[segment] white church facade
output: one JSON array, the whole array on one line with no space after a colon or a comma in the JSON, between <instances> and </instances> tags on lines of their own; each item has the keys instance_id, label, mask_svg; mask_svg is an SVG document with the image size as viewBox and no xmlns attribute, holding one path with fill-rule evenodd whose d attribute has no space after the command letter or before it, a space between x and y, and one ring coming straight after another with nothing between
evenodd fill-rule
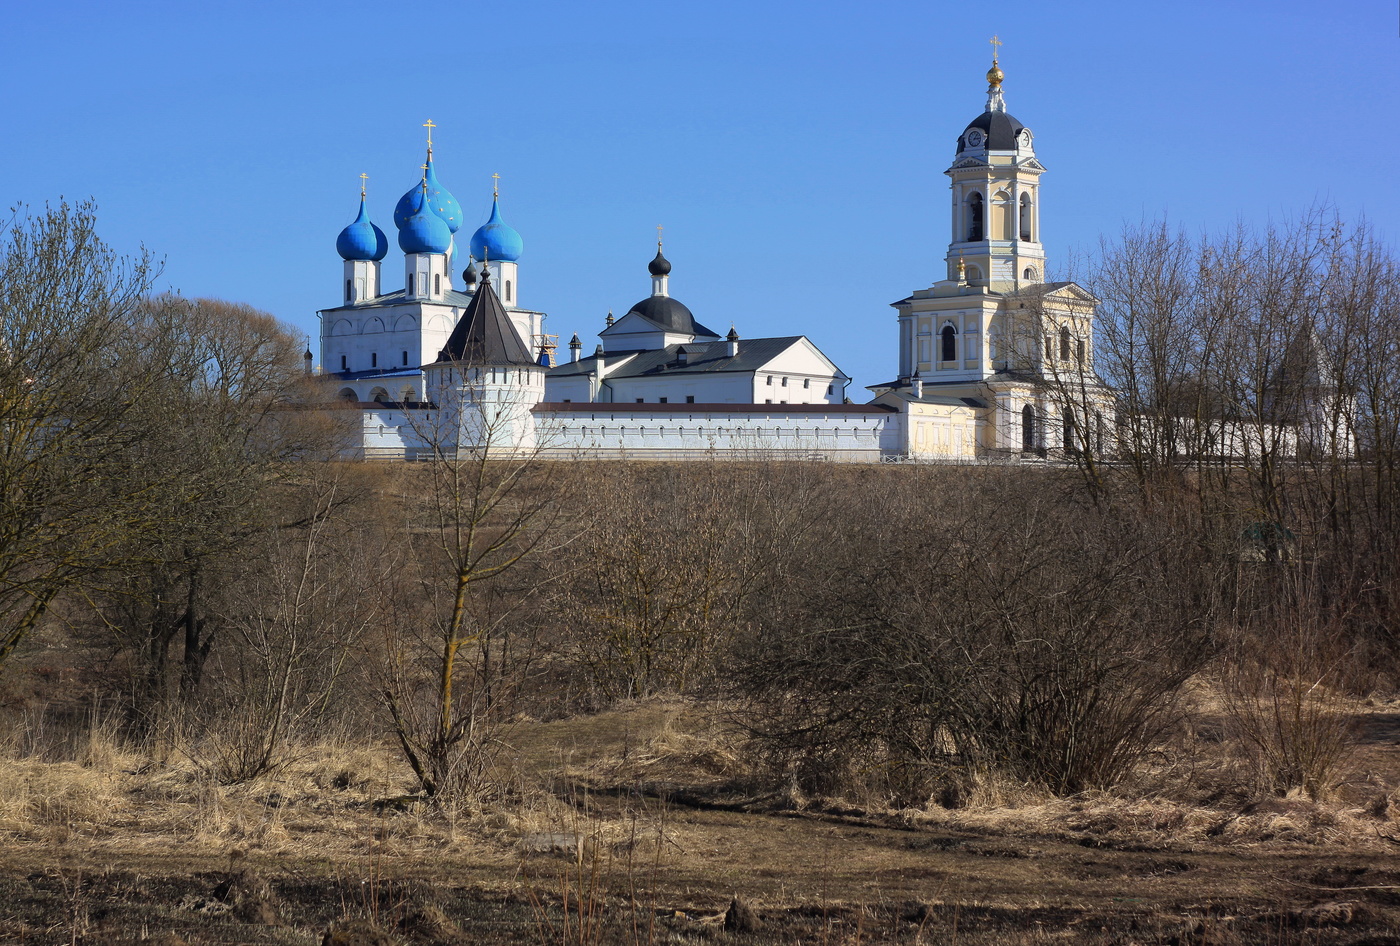
<instances>
[{"instance_id":1,"label":"white church facade","mask_svg":"<svg viewBox=\"0 0 1400 946\"><path fill-rule=\"evenodd\" d=\"M1042 173L1031 131L1007 113L1001 88L1003 75L994 59L984 111L961 131L950 175L950 238L938 280L894 304L898 334L896 378L870 387L869 403L856 404L850 378L806 335L744 339L732 324L724 336L702 323L670 290L672 265L659 247L648 267L652 292L599 332L596 350L586 355L576 332L559 362L543 314L520 305L521 237L502 220L497 197L489 220L474 232L462 276L453 279L462 209L437 179L430 143L422 179L398 201L393 217L404 262L404 289L384 292L380 279L389 241L368 218L363 187L359 216L340 235L336 247L344 262L343 301L321 312L320 372L333 380L346 406L362 414L359 456L411 458L463 449L560 457L684 458L778 456L862 461L1042 455L1100 439L1111 425L1112 399L1093 373L1093 297L1073 283L1045 283L1039 188Z\"/></svg>"}]
</instances>

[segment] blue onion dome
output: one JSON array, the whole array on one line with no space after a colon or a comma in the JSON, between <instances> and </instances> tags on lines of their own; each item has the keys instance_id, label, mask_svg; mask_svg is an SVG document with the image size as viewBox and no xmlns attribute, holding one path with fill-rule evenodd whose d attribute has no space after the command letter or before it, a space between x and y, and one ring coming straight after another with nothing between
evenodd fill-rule
<instances>
[{"instance_id":1,"label":"blue onion dome","mask_svg":"<svg viewBox=\"0 0 1400 946\"><path fill-rule=\"evenodd\" d=\"M381 261L388 252L388 243L385 234L369 220L364 196L362 193L359 213L355 221L342 230L336 241L337 252L345 261Z\"/></svg>"},{"instance_id":2,"label":"blue onion dome","mask_svg":"<svg viewBox=\"0 0 1400 946\"><path fill-rule=\"evenodd\" d=\"M446 253L452 244L452 234L446 222L430 209L430 204L420 188L420 195L413 213L400 226L398 240L401 249L406 253Z\"/></svg>"},{"instance_id":3,"label":"blue onion dome","mask_svg":"<svg viewBox=\"0 0 1400 946\"><path fill-rule=\"evenodd\" d=\"M470 246L471 255L478 260L513 262L518 261L523 249L523 242L518 232L503 222L499 214L498 198L493 198L493 207L490 219L473 234Z\"/></svg>"},{"instance_id":4,"label":"blue onion dome","mask_svg":"<svg viewBox=\"0 0 1400 946\"><path fill-rule=\"evenodd\" d=\"M464 218L459 204L453 196L443 187L436 176L430 149L427 158L427 166L424 178L426 182L429 205L433 212L447 224L450 232L455 234L460 228ZM396 227L402 229L409 218L415 212L422 189L422 182L403 195L396 206L393 218Z\"/></svg>"}]
</instances>

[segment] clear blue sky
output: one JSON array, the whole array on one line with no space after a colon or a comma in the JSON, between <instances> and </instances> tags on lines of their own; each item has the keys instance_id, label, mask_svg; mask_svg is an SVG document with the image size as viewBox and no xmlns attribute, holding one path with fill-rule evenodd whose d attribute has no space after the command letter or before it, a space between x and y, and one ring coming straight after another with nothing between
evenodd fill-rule
<instances>
[{"instance_id":1,"label":"clear blue sky","mask_svg":"<svg viewBox=\"0 0 1400 946\"><path fill-rule=\"evenodd\" d=\"M339 301L342 273L333 240L356 211L359 173L370 174L371 215L393 240L392 205L419 177L425 119L434 119L436 168L474 226L489 213L491 173L501 173L503 217L522 233L521 303L549 312L548 330L593 344L609 307L620 314L650 291L645 267L664 224L672 292L717 331L734 322L743 336L807 334L862 385L885 380L896 364L894 301L937 278L948 237L945 171L959 131L983 109L990 35L1000 34L1008 110L1034 130L1043 164L1043 232L1053 272L1071 250L1087 251L1126 222L1165 215L1193 230L1285 219L1322 200L1369 219L1395 240L1400 206L1394 157L1400 153L1400 12L1395 1L951 4L935 2L811 3L715 0L390 4L310 2L8 3L3 8L5 55L0 65L0 195L8 204L93 196L99 204L101 234L124 252L144 244L165 260L164 281L184 293L250 302L316 336L316 310ZM403 284L396 244L385 263L385 289Z\"/></svg>"}]
</instances>

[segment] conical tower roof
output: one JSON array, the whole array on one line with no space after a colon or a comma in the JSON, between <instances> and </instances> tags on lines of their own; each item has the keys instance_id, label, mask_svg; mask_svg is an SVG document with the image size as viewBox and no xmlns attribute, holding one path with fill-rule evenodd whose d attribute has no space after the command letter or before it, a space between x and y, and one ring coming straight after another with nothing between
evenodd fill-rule
<instances>
[{"instance_id":1,"label":"conical tower roof","mask_svg":"<svg viewBox=\"0 0 1400 946\"><path fill-rule=\"evenodd\" d=\"M535 359L515 328L491 284L489 270L483 267L480 283L470 303L455 327L439 357L439 361L463 362L475 365L537 365Z\"/></svg>"}]
</instances>

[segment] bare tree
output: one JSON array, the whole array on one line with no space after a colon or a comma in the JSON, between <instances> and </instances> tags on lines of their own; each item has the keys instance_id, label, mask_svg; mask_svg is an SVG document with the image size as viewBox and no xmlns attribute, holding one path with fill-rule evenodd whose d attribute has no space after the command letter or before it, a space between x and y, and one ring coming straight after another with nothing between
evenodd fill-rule
<instances>
[{"instance_id":1,"label":"bare tree","mask_svg":"<svg viewBox=\"0 0 1400 946\"><path fill-rule=\"evenodd\" d=\"M61 204L31 216L16 213L0 235L0 505L0 665L43 618L58 595L111 565L129 536L151 525L151 513L144 492L116 488L122 477L121 453L138 440L131 421L153 385L142 361L122 357L129 348L127 328L157 269L148 255L120 259L95 234L95 208L91 203Z\"/></svg>"}]
</instances>

